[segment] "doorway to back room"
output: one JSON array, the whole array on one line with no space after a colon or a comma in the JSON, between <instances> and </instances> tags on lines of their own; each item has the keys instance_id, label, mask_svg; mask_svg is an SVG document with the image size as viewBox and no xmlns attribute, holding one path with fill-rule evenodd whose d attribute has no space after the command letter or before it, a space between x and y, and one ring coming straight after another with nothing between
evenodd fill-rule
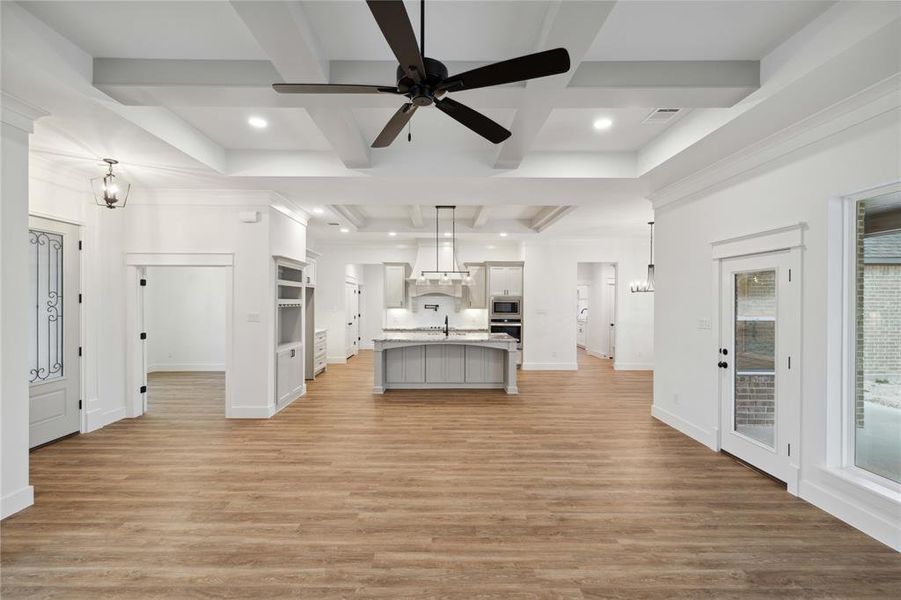
<instances>
[{"instance_id":1,"label":"doorway to back room","mask_svg":"<svg viewBox=\"0 0 901 600\"><path fill-rule=\"evenodd\" d=\"M577 352L581 355L586 355L602 359L613 359L615 355L616 275L616 265L612 263L596 262L579 262L577 266L577 273L575 319Z\"/></svg>"},{"instance_id":2,"label":"doorway to back room","mask_svg":"<svg viewBox=\"0 0 901 600\"><path fill-rule=\"evenodd\" d=\"M226 269L219 267L189 266L148 266L144 270L143 303L143 332L147 333L144 345L147 387L145 411L152 415L177 412L186 415L225 415L226 289Z\"/></svg>"}]
</instances>

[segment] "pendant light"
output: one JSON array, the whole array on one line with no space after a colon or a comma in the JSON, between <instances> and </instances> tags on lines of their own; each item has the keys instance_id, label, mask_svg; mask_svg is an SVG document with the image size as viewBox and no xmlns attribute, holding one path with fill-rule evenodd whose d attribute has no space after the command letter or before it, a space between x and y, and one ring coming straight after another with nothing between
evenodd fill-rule
<instances>
[{"instance_id":1,"label":"pendant light","mask_svg":"<svg viewBox=\"0 0 901 600\"><path fill-rule=\"evenodd\" d=\"M654 281L655 269L653 255L653 231L654 221L648 222L650 228L650 261L648 265L647 279L643 281L633 281L630 286L632 293L650 292L654 292Z\"/></svg>"},{"instance_id":2,"label":"pendant light","mask_svg":"<svg viewBox=\"0 0 901 600\"><path fill-rule=\"evenodd\" d=\"M417 284L426 284L429 279L438 279L438 285L450 285L454 282L450 277L460 275L463 285L471 285L472 278L468 270L443 270L440 268L439 253L440 244L439 229L439 223L440 211L449 209L452 213L452 231L451 235L452 239L452 267L456 266L455 205L438 205L434 207L436 211L435 240L436 256L435 269L430 271L426 270L421 271L420 275L417 279Z\"/></svg>"},{"instance_id":3,"label":"pendant light","mask_svg":"<svg viewBox=\"0 0 901 600\"><path fill-rule=\"evenodd\" d=\"M111 209L122 207L126 205L127 200L131 184L123 180L113 173L113 166L119 163L116 159L104 158L103 161L108 164L108 171L104 176L95 178L91 180L92 188L95 196L95 200L98 205Z\"/></svg>"}]
</instances>

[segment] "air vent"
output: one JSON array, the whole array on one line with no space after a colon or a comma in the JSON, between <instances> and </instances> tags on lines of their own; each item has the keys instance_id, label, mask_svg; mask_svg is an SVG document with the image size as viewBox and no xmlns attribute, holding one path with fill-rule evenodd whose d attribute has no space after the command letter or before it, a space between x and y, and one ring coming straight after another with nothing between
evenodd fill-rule
<instances>
[{"instance_id":1,"label":"air vent","mask_svg":"<svg viewBox=\"0 0 901 600\"><path fill-rule=\"evenodd\" d=\"M340 226L340 223L336 222L329 222L328 225L334 227L336 227Z\"/></svg>"},{"instance_id":2,"label":"air vent","mask_svg":"<svg viewBox=\"0 0 901 600\"><path fill-rule=\"evenodd\" d=\"M643 123L650 123L654 124L667 122L674 118L682 110L678 108L657 108L643 120Z\"/></svg>"}]
</instances>

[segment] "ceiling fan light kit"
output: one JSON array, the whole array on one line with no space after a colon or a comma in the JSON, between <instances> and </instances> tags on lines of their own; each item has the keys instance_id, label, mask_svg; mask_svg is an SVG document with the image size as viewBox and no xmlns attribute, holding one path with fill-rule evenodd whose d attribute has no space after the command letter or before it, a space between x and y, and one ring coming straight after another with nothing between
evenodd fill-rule
<instances>
[{"instance_id":1,"label":"ceiling fan light kit","mask_svg":"<svg viewBox=\"0 0 901 600\"><path fill-rule=\"evenodd\" d=\"M483 114L446 96L448 93L523 81L567 72L570 68L569 54L565 48L557 48L483 66L450 77L443 62L425 56L424 18L425 12L425 0L421 0L419 46L403 0L367 0L367 4L376 22L398 61L396 86L364 85L275 83L272 88L279 93L318 94L393 94L407 97L408 101L398 109L372 143L373 148L388 147L407 125L418 108L434 106L455 120L491 142L498 144L510 137L511 132Z\"/></svg>"}]
</instances>

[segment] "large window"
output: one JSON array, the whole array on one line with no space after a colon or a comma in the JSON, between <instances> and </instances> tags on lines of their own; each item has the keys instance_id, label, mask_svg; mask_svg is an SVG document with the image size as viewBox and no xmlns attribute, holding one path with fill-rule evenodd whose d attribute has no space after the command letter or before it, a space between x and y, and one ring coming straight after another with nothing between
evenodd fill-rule
<instances>
[{"instance_id":1,"label":"large window","mask_svg":"<svg viewBox=\"0 0 901 600\"><path fill-rule=\"evenodd\" d=\"M855 324L856 334L854 420L854 464L860 468L885 478L901 483L901 192L858 202L856 209L856 277Z\"/></svg>"}]
</instances>

